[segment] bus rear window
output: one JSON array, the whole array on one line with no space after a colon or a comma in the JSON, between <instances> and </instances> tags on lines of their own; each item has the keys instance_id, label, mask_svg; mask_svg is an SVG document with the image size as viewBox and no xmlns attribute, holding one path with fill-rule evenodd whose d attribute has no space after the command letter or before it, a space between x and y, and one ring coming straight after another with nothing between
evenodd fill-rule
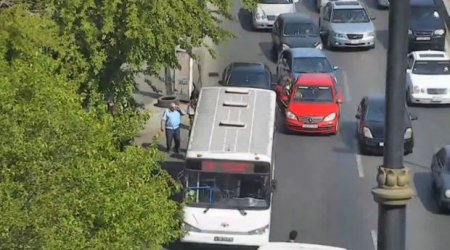
<instances>
[{"instance_id":1,"label":"bus rear window","mask_svg":"<svg viewBox=\"0 0 450 250\"><path fill-rule=\"evenodd\" d=\"M186 168L193 170L205 172L225 173L248 174L265 174L263 173L270 174L270 164L262 162L242 161L213 160L209 159L204 159L200 160L186 160Z\"/></svg>"}]
</instances>

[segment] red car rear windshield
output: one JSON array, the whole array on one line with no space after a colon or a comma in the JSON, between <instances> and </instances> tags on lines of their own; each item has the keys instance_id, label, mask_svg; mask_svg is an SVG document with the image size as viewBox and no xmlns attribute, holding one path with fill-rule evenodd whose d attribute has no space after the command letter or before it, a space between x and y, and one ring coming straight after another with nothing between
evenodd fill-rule
<instances>
[{"instance_id":1,"label":"red car rear windshield","mask_svg":"<svg viewBox=\"0 0 450 250\"><path fill-rule=\"evenodd\" d=\"M333 91L331 87L327 86L298 86L294 94L294 102L307 102L328 103L332 103L333 101Z\"/></svg>"}]
</instances>

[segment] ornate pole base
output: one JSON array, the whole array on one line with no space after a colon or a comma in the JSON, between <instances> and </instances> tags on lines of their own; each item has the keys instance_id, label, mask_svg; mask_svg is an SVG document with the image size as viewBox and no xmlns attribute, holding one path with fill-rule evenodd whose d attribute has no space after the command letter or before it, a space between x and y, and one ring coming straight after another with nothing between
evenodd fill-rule
<instances>
[{"instance_id":1,"label":"ornate pole base","mask_svg":"<svg viewBox=\"0 0 450 250\"><path fill-rule=\"evenodd\" d=\"M411 177L409 168L396 169L386 168L379 165L377 177L378 186L372 189L372 193L375 201L381 204L388 205L396 206L401 205L406 205L410 199L412 199L415 195L415 193L411 187L410 188Z\"/></svg>"}]
</instances>

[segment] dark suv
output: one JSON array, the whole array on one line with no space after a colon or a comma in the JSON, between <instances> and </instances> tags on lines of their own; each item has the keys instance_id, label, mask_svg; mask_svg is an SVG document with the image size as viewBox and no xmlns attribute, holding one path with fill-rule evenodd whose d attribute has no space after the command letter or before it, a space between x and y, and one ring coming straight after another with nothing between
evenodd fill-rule
<instances>
[{"instance_id":1,"label":"dark suv","mask_svg":"<svg viewBox=\"0 0 450 250\"><path fill-rule=\"evenodd\" d=\"M409 39L409 51L424 50L438 50L445 51L445 37L446 33L444 19L439 15L437 0L410 0L411 9L411 13L408 33Z\"/></svg>"}]
</instances>

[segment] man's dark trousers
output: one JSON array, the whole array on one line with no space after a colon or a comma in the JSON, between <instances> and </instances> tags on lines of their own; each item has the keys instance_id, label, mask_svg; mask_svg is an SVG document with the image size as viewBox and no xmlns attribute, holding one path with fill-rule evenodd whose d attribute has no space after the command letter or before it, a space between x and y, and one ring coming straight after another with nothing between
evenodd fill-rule
<instances>
[{"instance_id":1,"label":"man's dark trousers","mask_svg":"<svg viewBox=\"0 0 450 250\"><path fill-rule=\"evenodd\" d=\"M175 142L174 152L177 153L179 153L180 143L180 128L174 129L172 129L166 128L166 139L167 151L169 152L171 148L172 144L172 140L176 141Z\"/></svg>"}]
</instances>

